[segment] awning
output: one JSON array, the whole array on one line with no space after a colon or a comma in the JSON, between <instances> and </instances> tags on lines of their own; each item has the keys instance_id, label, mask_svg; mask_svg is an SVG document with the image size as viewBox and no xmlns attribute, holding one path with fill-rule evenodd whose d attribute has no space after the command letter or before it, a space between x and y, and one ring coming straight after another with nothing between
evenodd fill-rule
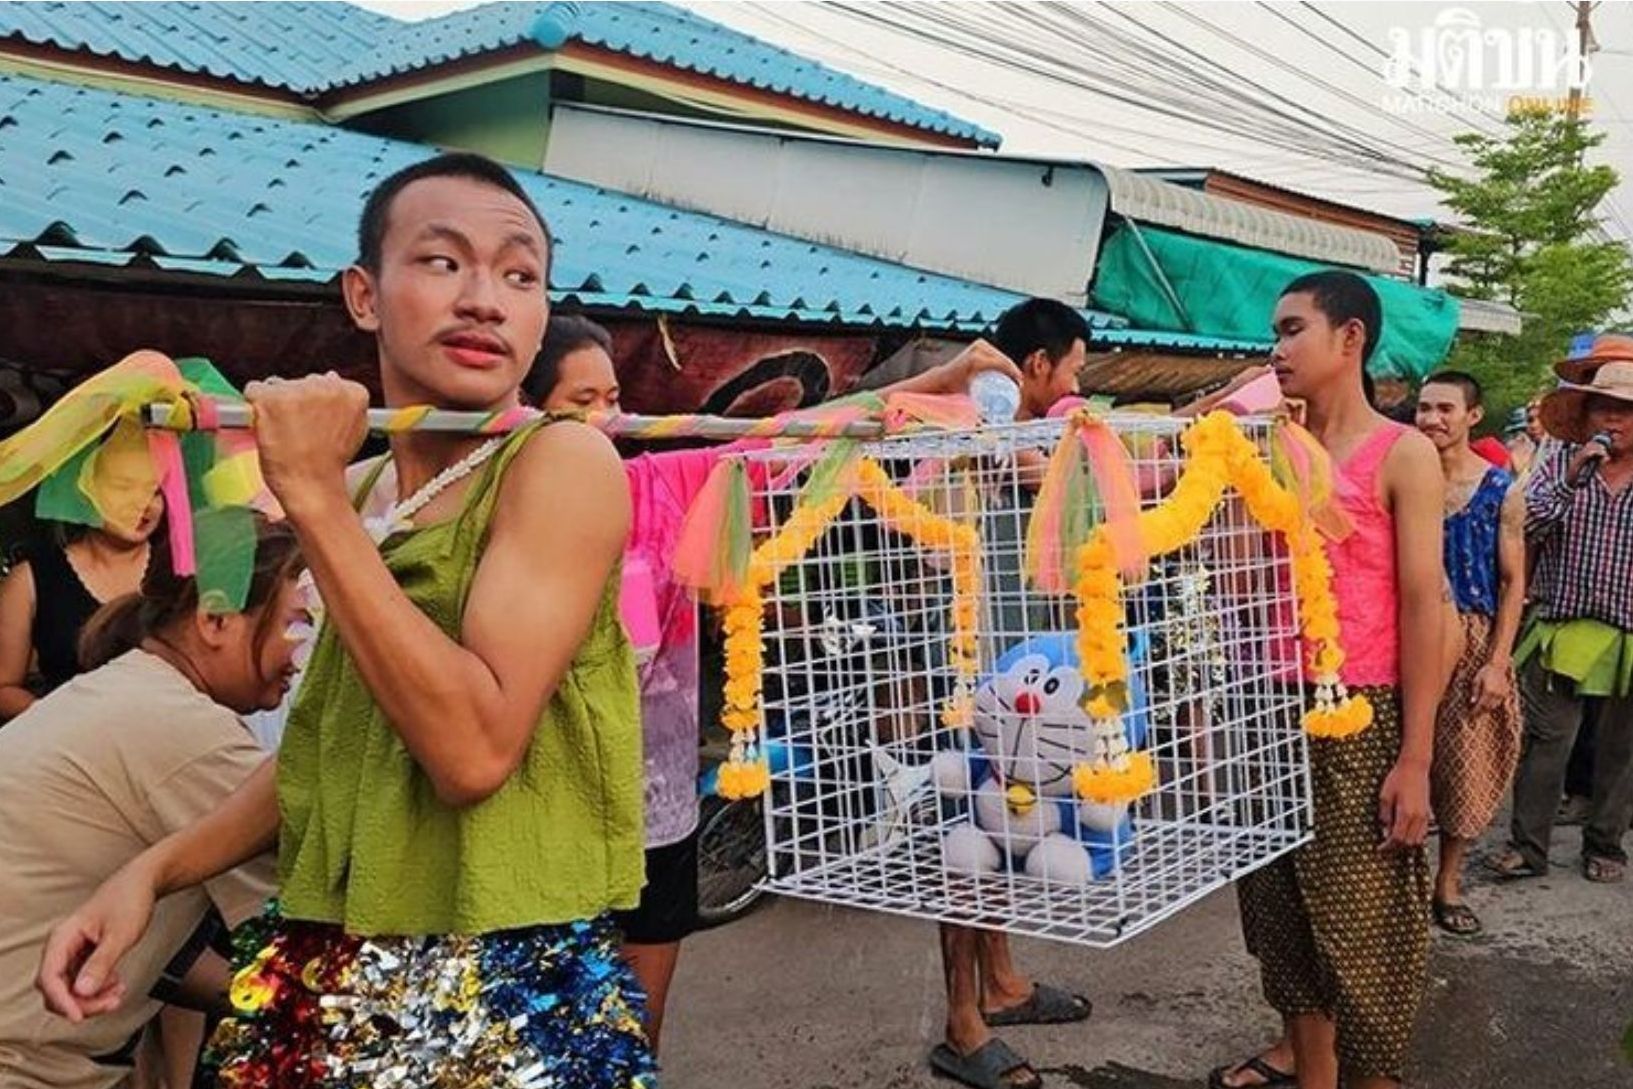
<instances>
[{"instance_id":1,"label":"awning","mask_svg":"<svg viewBox=\"0 0 1633 1089\"><path fill-rule=\"evenodd\" d=\"M1516 336L1522 332L1523 322L1521 313L1513 307L1502 302L1462 298L1459 329L1469 331Z\"/></svg>"},{"instance_id":2,"label":"awning","mask_svg":"<svg viewBox=\"0 0 1633 1089\"><path fill-rule=\"evenodd\" d=\"M1116 402L1166 402L1170 404L1188 400L1211 387L1222 386L1244 369L1262 362L1262 358L1203 356L1187 356L1161 352L1120 351L1090 354L1079 376L1080 389L1086 396L1099 395L1112 397Z\"/></svg>"},{"instance_id":3,"label":"awning","mask_svg":"<svg viewBox=\"0 0 1633 1089\"><path fill-rule=\"evenodd\" d=\"M1099 163L1095 166L1107 181L1111 211L1137 223L1171 228L1204 237L1321 262L1386 273L1395 272L1401 265L1401 252L1394 241L1381 234L1300 217L1216 196Z\"/></svg>"},{"instance_id":4,"label":"awning","mask_svg":"<svg viewBox=\"0 0 1633 1089\"><path fill-rule=\"evenodd\" d=\"M1268 337L1275 304L1285 286L1299 276L1330 266L1146 226L1123 224L1101 246L1091 298L1096 306L1124 315L1135 328L1176 330L1199 335L1262 341ZM1423 378L1444 360L1459 326L1459 300L1442 290L1425 288L1403 281L1368 275L1383 304L1383 331L1368 368L1375 377Z\"/></svg>"}]
</instances>

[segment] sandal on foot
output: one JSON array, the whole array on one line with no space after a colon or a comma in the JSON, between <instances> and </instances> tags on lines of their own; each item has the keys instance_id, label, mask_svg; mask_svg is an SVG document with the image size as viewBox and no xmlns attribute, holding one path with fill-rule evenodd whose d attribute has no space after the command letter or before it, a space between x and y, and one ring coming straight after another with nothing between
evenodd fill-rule
<instances>
[{"instance_id":1,"label":"sandal on foot","mask_svg":"<svg viewBox=\"0 0 1633 1089\"><path fill-rule=\"evenodd\" d=\"M1208 1082L1209 1089L1296 1089L1298 1082L1296 1074L1278 1069L1270 1064L1263 1056L1254 1056L1238 1063L1216 1068L1210 1074ZM1225 1078L1246 1072L1252 1074L1261 1080L1248 1082L1239 1082L1237 1087L1231 1087Z\"/></svg>"},{"instance_id":2,"label":"sandal on foot","mask_svg":"<svg viewBox=\"0 0 1633 1089\"><path fill-rule=\"evenodd\" d=\"M1071 1023L1088 1019L1092 1012L1092 1003L1085 997L1068 993L1046 984L1035 983L1030 997L1018 1005L982 1014L987 1026L998 1027L1028 1025L1047 1025Z\"/></svg>"},{"instance_id":3,"label":"sandal on foot","mask_svg":"<svg viewBox=\"0 0 1633 1089\"><path fill-rule=\"evenodd\" d=\"M1479 934L1483 927L1477 915L1463 902L1449 902L1436 899L1432 901L1432 915L1436 926L1446 933L1460 937L1467 937Z\"/></svg>"},{"instance_id":4,"label":"sandal on foot","mask_svg":"<svg viewBox=\"0 0 1633 1089\"><path fill-rule=\"evenodd\" d=\"M1043 1079L1030 1065L1000 1039L992 1038L968 1055L960 1055L945 1043L936 1046L929 1055L929 1064L936 1073L976 1089L1041 1089Z\"/></svg>"},{"instance_id":5,"label":"sandal on foot","mask_svg":"<svg viewBox=\"0 0 1633 1089\"><path fill-rule=\"evenodd\" d=\"M1598 883L1619 883L1625 879L1626 864L1619 860L1598 856L1586 856L1583 860L1583 871L1585 879Z\"/></svg>"},{"instance_id":6,"label":"sandal on foot","mask_svg":"<svg viewBox=\"0 0 1633 1089\"><path fill-rule=\"evenodd\" d=\"M1486 865L1489 871L1498 878L1506 880L1517 880L1544 876L1544 872L1531 864L1518 850L1509 849L1496 857L1487 860Z\"/></svg>"}]
</instances>

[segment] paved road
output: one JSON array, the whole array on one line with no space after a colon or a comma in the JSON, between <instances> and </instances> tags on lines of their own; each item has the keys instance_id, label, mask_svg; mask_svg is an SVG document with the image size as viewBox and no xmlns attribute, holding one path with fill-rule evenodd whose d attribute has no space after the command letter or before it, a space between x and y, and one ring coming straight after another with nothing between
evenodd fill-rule
<instances>
[{"instance_id":1,"label":"paved road","mask_svg":"<svg viewBox=\"0 0 1633 1089\"><path fill-rule=\"evenodd\" d=\"M942 985L933 924L777 899L735 925L695 937L686 946L667 1030L664 1089L847 1089L864 1086L903 1089L950 1085L929 1075L923 1057L940 1036ZM1631 1089L1633 1068L1619 1057L1618 1040L1633 1015L1633 884L1611 887L1588 884L1575 869L1575 829L1563 831L1550 876L1511 887L1475 883L1469 899L1488 925L1484 937L1464 941L1436 935L1426 1011L1420 1024L1409 1084L1415 1089ZM1227 891L1115 950L1104 952L1027 940L1015 946L1023 969L1091 996L1097 1009L1088 1025L1010 1030L1007 1039L1045 1071L1047 1085L1064 1089L1193 1089L1203 1084L1206 1070L1266 1040L1277 1023L1260 1001L1255 966L1242 949L1234 895Z\"/></svg>"}]
</instances>

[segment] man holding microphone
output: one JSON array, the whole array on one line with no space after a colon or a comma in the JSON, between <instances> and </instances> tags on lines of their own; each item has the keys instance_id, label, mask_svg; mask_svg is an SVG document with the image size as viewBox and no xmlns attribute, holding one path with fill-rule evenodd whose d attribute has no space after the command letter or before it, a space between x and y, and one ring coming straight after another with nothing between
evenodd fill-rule
<instances>
[{"instance_id":1,"label":"man holding microphone","mask_svg":"<svg viewBox=\"0 0 1633 1089\"><path fill-rule=\"evenodd\" d=\"M1533 612L1515 653L1527 729L1516 782L1510 848L1491 863L1499 875L1512 878L1540 876L1547 872L1549 842L1573 742L1586 721L1597 724L1597 746L1590 808L1583 835L1582 868L1589 881L1622 881L1628 859L1622 843L1633 813L1633 529L1633 337L1606 335L1596 338L1586 354L1557 365L1561 385L1541 402L1541 423L1559 442L1537 462L1526 492L1526 535L1537 557L1532 588Z\"/></svg>"}]
</instances>

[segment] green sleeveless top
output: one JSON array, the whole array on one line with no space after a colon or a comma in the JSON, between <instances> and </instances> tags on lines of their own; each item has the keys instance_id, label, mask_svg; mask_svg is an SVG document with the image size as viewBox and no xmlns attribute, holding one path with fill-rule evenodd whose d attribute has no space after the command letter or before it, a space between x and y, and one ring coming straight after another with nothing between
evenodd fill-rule
<instances>
[{"instance_id":1,"label":"green sleeveless top","mask_svg":"<svg viewBox=\"0 0 1633 1089\"><path fill-rule=\"evenodd\" d=\"M372 696L333 626L325 624L316 642L279 751L278 794L282 819L279 852L282 911L289 918L342 924L349 933L365 935L469 934L587 919L636 904L643 879L642 755L634 660L617 615L617 572L606 585L588 637L543 712L524 759L506 783L489 798L463 809L443 804ZM503 473L537 426L516 432L479 472L457 517L393 535L382 544L382 557L406 596L452 638L459 639L466 600L486 543Z\"/></svg>"}]
</instances>

